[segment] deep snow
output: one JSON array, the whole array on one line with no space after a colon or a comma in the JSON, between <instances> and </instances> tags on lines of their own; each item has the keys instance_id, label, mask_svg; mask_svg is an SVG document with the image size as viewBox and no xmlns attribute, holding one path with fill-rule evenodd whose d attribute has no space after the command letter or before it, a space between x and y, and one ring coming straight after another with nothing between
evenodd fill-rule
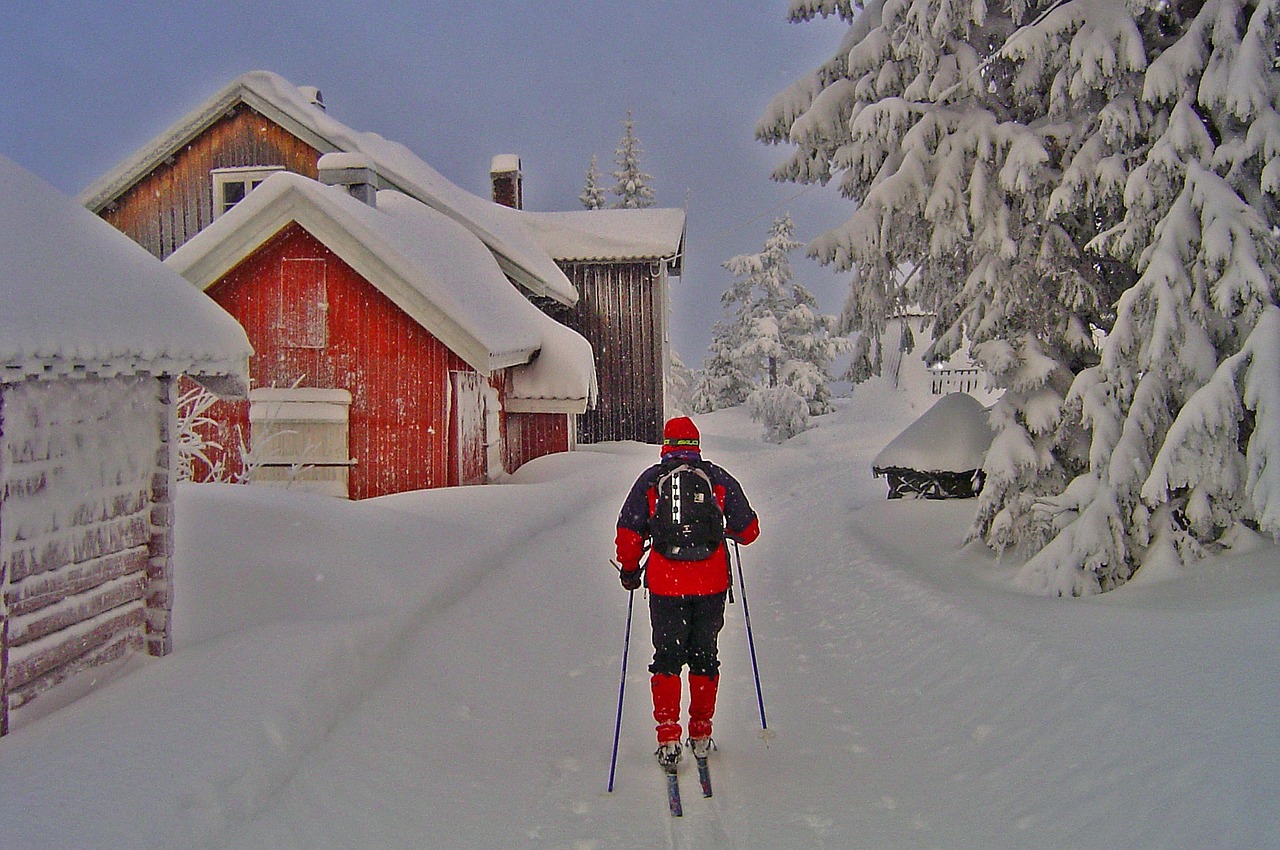
<instances>
[{"instance_id":1,"label":"deep snow","mask_svg":"<svg viewBox=\"0 0 1280 850\"><path fill-rule=\"evenodd\" d=\"M627 600L608 563L616 513L631 479L657 455L654 447L611 443L536 461L503 485L404 494L360 503L233 485L183 486L179 498L176 653L102 673L92 693L53 711L73 690L50 694L0 744L0 842L6 850L33 848L556 848L723 847L756 848L1254 848L1280 845L1280 657L1280 582L1275 545L1256 543L1166 576L1142 578L1112 594L1081 600L1040 599L1008 589L1016 563L998 564L981 548L959 548L974 502L886 501L869 461L930 402L867 385L808 432L780 446L767 446L740 409L699 418L706 455L738 474L761 517L763 537L742 555L772 741L762 741L739 598L722 637L724 667L714 764L717 797L703 801L688 767L684 820L666 814L647 705L647 613L638 594L616 790L606 793Z\"/></svg>"}]
</instances>

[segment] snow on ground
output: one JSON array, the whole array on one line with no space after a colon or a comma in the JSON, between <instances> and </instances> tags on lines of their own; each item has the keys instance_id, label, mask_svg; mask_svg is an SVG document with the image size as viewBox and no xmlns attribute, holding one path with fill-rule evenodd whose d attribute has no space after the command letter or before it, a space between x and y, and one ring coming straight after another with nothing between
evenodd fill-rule
<instances>
[{"instance_id":1,"label":"snow on ground","mask_svg":"<svg viewBox=\"0 0 1280 850\"><path fill-rule=\"evenodd\" d=\"M184 486L179 495L178 651L101 674L91 693L51 712L76 692L51 695L0 744L0 813L4 848L645 848L1252 848L1280 845L1280 658L1280 578L1274 545L1217 557L1181 573L1086 600L1042 599L1008 589L1015 564L997 564L983 549L959 548L974 502L885 501L883 482L870 478L870 459L927 405L860 387L859 395L783 446L767 446L739 409L700 418L706 455L737 473L761 516L764 537L741 551L771 739L762 739L739 593L722 638L724 665L713 800L700 799L691 769L685 776L685 819L667 816L648 717L646 608L637 594L616 789L606 792L628 599L608 566L616 512L633 477L656 457L655 447L612 443L534 462L501 486L420 492L358 503L238 486Z\"/></svg>"}]
</instances>

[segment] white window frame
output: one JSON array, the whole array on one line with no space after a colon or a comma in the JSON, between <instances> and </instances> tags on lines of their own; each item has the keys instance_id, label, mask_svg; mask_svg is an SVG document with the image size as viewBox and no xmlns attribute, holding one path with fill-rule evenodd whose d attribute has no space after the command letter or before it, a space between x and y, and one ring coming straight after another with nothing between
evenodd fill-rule
<instances>
[{"instance_id":1,"label":"white window frame","mask_svg":"<svg viewBox=\"0 0 1280 850\"><path fill-rule=\"evenodd\" d=\"M252 167L242 167L220 168L211 170L213 186L212 191L212 204L213 218L218 218L235 204L226 204L225 199L225 186L239 184L244 187L244 197L271 174L286 170L281 166L254 166Z\"/></svg>"}]
</instances>

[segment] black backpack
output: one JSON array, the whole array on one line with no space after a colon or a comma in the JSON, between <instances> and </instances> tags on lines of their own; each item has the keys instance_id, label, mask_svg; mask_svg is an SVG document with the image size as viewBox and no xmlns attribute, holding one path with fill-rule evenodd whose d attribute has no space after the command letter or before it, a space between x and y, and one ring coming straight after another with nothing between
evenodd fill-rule
<instances>
[{"instance_id":1,"label":"black backpack","mask_svg":"<svg viewBox=\"0 0 1280 850\"><path fill-rule=\"evenodd\" d=\"M724 520L722 511L715 498L711 480L706 471L692 464L681 463L663 471L657 482L657 499L650 527L654 548L665 557L679 561L695 561L707 559L722 545L724 537Z\"/></svg>"}]
</instances>

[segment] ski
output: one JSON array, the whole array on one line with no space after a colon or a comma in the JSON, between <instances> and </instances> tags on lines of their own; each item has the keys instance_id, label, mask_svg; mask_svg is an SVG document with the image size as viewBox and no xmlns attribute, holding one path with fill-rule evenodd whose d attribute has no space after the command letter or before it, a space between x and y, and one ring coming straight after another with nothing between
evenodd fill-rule
<instances>
[{"instance_id":1,"label":"ski","mask_svg":"<svg viewBox=\"0 0 1280 850\"><path fill-rule=\"evenodd\" d=\"M667 785L667 794L671 817L682 817L683 813L676 765L669 767L664 767Z\"/></svg>"},{"instance_id":2,"label":"ski","mask_svg":"<svg viewBox=\"0 0 1280 850\"><path fill-rule=\"evenodd\" d=\"M697 770L702 792L704 798L710 798L713 796L708 758L704 756L696 758Z\"/></svg>"}]
</instances>

